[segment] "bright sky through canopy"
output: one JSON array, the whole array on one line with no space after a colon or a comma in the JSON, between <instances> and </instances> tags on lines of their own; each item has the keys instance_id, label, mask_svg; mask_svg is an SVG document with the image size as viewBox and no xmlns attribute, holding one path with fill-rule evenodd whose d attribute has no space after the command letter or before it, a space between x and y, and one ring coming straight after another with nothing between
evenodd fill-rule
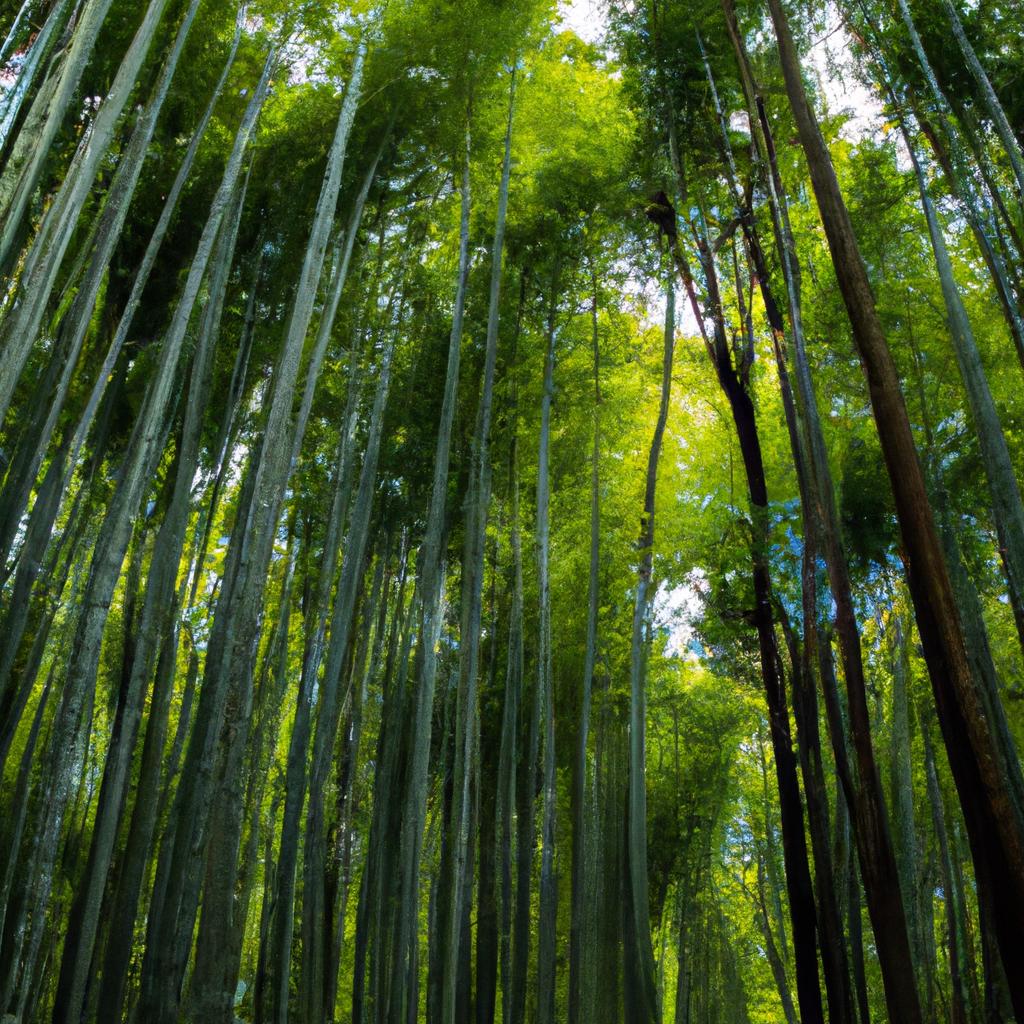
<instances>
[{"instance_id":1,"label":"bright sky through canopy","mask_svg":"<svg viewBox=\"0 0 1024 1024\"><path fill-rule=\"evenodd\" d=\"M602 0L570 0L561 4L562 26L573 31L583 39L589 42L596 42L603 36L606 26L605 11Z\"/></svg>"}]
</instances>

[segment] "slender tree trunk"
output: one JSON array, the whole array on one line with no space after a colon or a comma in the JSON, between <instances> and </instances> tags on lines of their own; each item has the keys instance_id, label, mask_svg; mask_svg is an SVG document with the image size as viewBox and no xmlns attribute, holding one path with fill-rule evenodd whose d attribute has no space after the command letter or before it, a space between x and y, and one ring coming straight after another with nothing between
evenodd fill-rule
<instances>
[{"instance_id":1,"label":"slender tree trunk","mask_svg":"<svg viewBox=\"0 0 1024 1024\"><path fill-rule=\"evenodd\" d=\"M156 542L148 576L145 606L137 633L136 651L122 711L109 745L85 878L80 884L65 943L54 1011L54 1024L76 1022L81 1015L103 895L124 802L129 770L157 645L161 614L172 600L189 515L191 490L197 467L202 416L206 407L213 356L217 340L229 269L232 263L245 192L245 185L240 186L231 215L222 225L197 351L194 356L184 422L179 445L177 474L170 505Z\"/></svg>"},{"instance_id":2,"label":"slender tree trunk","mask_svg":"<svg viewBox=\"0 0 1024 1024\"><path fill-rule=\"evenodd\" d=\"M48 590L52 587L52 563L47 571L46 551L51 538L52 524L57 515L60 498L60 463L64 452L63 448L57 452L46 473L36 496L36 514L28 523L22 550L22 558L9 593L7 610L0 631L3 640L0 651L0 777L3 772L10 749L35 683L34 674L24 670L16 671L16 662L25 633L46 603Z\"/></svg>"},{"instance_id":3,"label":"slender tree trunk","mask_svg":"<svg viewBox=\"0 0 1024 1024\"><path fill-rule=\"evenodd\" d=\"M938 844L940 861L940 875L943 885L943 900L948 933L951 998L952 1002L950 1016L951 1024L965 1024L979 1020L967 979L967 941L963 899L953 867L952 858L931 738L926 723L922 722L921 731L924 750L926 787L934 832Z\"/></svg>"},{"instance_id":4,"label":"slender tree trunk","mask_svg":"<svg viewBox=\"0 0 1024 1024\"><path fill-rule=\"evenodd\" d=\"M809 467L786 362L786 332L781 312L772 292L768 268L753 219L739 191L737 170L732 154L725 115L718 96L710 63L697 35L721 132L721 142L733 195L740 215L746 250L759 285L773 341L788 434L800 492L804 530L801 579L803 600L804 641L801 651L791 642L794 711L798 729L800 758L814 858L820 947L831 1021L853 1021L853 1005L843 933L835 893L829 836L828 805L821 759L817 703L814 681L819 659L817 584L817 561L821 529L814 480ZM784 222L775 188L769 187L770 205L783 262L796 344L802 345L798 290L791 267L787 230L788 218ZM738 30L728 0L723 4L746 95L753 136L765 148L763 137L756 131L755 90ZM752 288L744 322L748 348L753 349ZM737 264L736 290L742 307L743 288ZM788 638L793 633L782 620Z\"/></svg>"},{"instance_id":5,"label":"slender tree trunk","mask_svg":"<svg viewBox=\"0 0 1024 1024\"><path fill-rule=\"evenodd\" d=\"M675 340L675 287L670 279L667 290L661 385L657 420L647 460L644 499L638 548L640 559L632 623L630 674L630 745L628 801L628 853L630 902L632 910L632 943L637 960L626 969L633 972L637 1001L632 1013L638 1022L657 1022L661 1017L651 936L647 866L646 737L646 664L650 640L650 609L655 590L652 577L657 473L669 408Z\"/></svg>"},{"instance_id":6,"label":"slender tree trunk","mask_svg":"<svg viewBox=\"0 0 1024 1024\"><path fill-rule=\"evenodd\" d=\"M458 382L466 288L469 270L470 188L470 133L467 125L462 173L459 253L452 327L450 334L444 393L434 461L434 470L427 523L419 558L419 646L417 650L417 674L409 772L405 804L402 811L400 849L401 890L397 941L392 968L396 982L390 998L392 1024L404 1024L417 1003L418 973L413 968L419 941L419 871L427 806L428 775L439 639L442 626L443 552L447 482Z\"/></svg>"},{"instance_id":7,"label":"slender tree trunk","mask_svg":"<svg viewBox=\"0 0 1024 1024\"><path fill-rule=\"evenodd\" d=\"M600 339L598 315L598 287L596 267L592 267L591 292L591 314L594 390L593 407L593 440L591 460L590 556L588 582L587 626L573 785L572 900L571 910L568 1014L569 1024L578 1024L593 1012L592 978L589 969L594 937L586 926L589 920L589 900L594 896L587 853L593 841L589 834L587 815L588 785L588 752L590 725L592 684L595 669L600 585L600 416L601 397L600 376Z\"/></svg>"},{"instance_id":8,"label":"slender tree trunk","mask_svg":"<svg viewBox=\"0 0 1024 1024\"><path fill-rule=\"evenodd\" d=\"M317 593L313 603L313 636L307 640L299 683L296 710L289 745L284 786L282 825L275 872L273 908L265 962L273 1020L282 1024L287 1021L294 914L295 874L298 854L299 820L305 797L306 761L311 731L313 688L321 662L331 593L347 510L346 492L349 488L355 443L354 430L358 409L356 380L360 376L358 365L351 365L349 371L349 393L335 464L332 503L321 558L321 569ZM353 364L358 357L354 347L351 351Z\"/></svg>"},{"instance_id":9,"label":"slender tree trunk","mask_svg":"<svg viewBox=\"0 0 1024 1024\"><path fill-rule=\"evenodd\" d=\"M497 591L499 575L497 541L491 543L490 621L487 631L488 653L487 683L481 694L481 720L478 739L479 785L477 820L479 824L476 920L475 977L475 1019L478 1024L494 1024L497 999L499 923L497 901L497 866L498 844L497 788L499 783L501 717L497 712L498 705L497 670L500 658L498 650L499 618Z\"/></svg>"},{"instance_id":10,"label":"slender tree trunk","mask_svg":"<svg viewBox=\"0 0 1024 1024\"><path fill-rule=\"evenodd\" d=\"M953 0L942 0L942 5L947 15L955 38L976 85L984 107L1003 145L1017 183L1018 199L1024 210L1024 159L1019 142L1012 129L1002 105L982 65L968 39Z\"/></svg>"},{"instance_id":11,"label":"slender tree trunk","mask_svg":"<svg viewBox=\"0 0 1024 1024\"><path fill-rule=\"evenodd\" d=\"M300 993L302 1020L321 1020L325 1013L333 1016L334 1007L324 1005L328 945L324 941L324 924L330 913L324 894L327 849L323 803L342 706L340 687L344 664L350 645L357 585L364 572L369 530L392 363L398 328L389 332L378 370L377 386L358 488L346 540L330 628L330 641L325 661L324 678L319 698L310 769L304 851L302 920L303 966Z\"/></svg>"},{"instance_id":12,"label":"slender tree trunk","mask_svg":"<svg viewBox=\"0 0 1024 1024\"><path fill-rule=\"evenodd\" d=\"M846 559L842 549L829 467L804 348L798 272L782 185L777 166L771 131L752 78L730 3L724 3L726 16L747 94L754 137L768 162L771 211L787 289L798 381L804 413L804 427L814 473L806 479L804 530L822 534L833 599L836 603L838 631L849 700L851 728L857 759L849 768L843 738L844 725L838 704L826 684L826 707L839 773L857 820L856 838L891 1014L913 1013L902 1006L912 988L905 983L912 964L897 871L871 739L858 625L856 621ZM766 307L778 338L782 336L781 314L767 298ZM763 262L758 268L759 280L768 280Z\"/></svg>"},{"instance_id":13,"label":"slender tree trunk","mask_svg":"<svg viewBox=\"0 0 1024 1024\"><path fill-rule=\"evenodd\" d=\"M785 963L779 951L771 925L771 917L766 896L765 866L762 853L758 849L757 870L756 917L765 942L765 949L787 1024L797 1024L798 1020L791 991Z\"/></svg>"},{"instance_id":14,"label":"slender tree trunk","mask_svg":"<svg viewBox=\"0 0 1024 1024\"><path fill-rule=\"evenodd\" d=\"M780 800L784 855L797 977L798 1000L803 1024L821 1024L824 1019L818 973L816 942L816 910L809 867L796 762L790 734L785 687L774 628L773 598L768 558L768 504L766 480L755 413L749 389L749 372L753 354L748 344L734 357L727 339L714 258L705 239L697 239L713 325L713 337L706 334L704 314L675 225L675 212L665 199L662 217L668 226L671 252L704 338L705 346L730 407L746 475L753 522L751 557L755 603L754 620L758 632L762 676L768 707ZM673 156L678 168L679 153L673 145Z\"/></svg>"},{"instance_id":15,"label":"slender tree trunk","mask_svg":"<svg viewBox=\"0 0 1024 1024\"><path fill-rule=\"evenodd\" d=\"M161 769L169 724L178 638L178 609L193 605L205 557L205 534L192 560L192 573L186 575L177 599L167 608L154 578L153 607L158 610L158 631L155 641L157 666L136 788L136 797L116 885L109 894L101 917L109 921L98 1002L98 1017L102 1020L119 1018L140 893L154 833L163 815L163 805L172 784L190 720L190 711L198 674L198 659L194 646L189 658L177 728L167 760L161 791ZM261 261L257 256L254 284L250 294L246 319L229 390L228 403L221 425L221 437L226 437L230 429L244 371L238 372L246 360L252 333L251 313ZM221 475L217 467L207 498L209 520L216 512ZM181 477L186 488L191 486L192 474ZM192 577L191 598L188 594L188 575Z\"/></svg>"},{"instance_id":16,"label":"slender tree trunk","mask_svg":"<svg viewBox=\"0 0 1024 1024\"><path fill-rule=\"evenodd\" d=\"M299 820L306 794L307 776L306 760L311 732L313 692L323 656L330 594L338 552L345 526L354 455L354 434L357 410L358 356L353 348L350 368L348 405L344 418L335 473L335 486L327 537L324 544L323 565L315 608L316 624L313 636L307 646L300 678L297 707L289 746L281 836L276 873L276 892L272 930L274 947L268 962L275 1024L287 1022L296 870L300 829ZM355 237L376 167L375 159L356 200L346 233L343 255L335 268L328 301L323 312L317 337L307 370L307 378L298 420L300 427L308 418L313 395L347 274ZM297 460L301 433L296 431L292 463Z\"/></svg>"},{"instance_id":17,"label":"slender tree trunk","mask_svg":"<svg viewBox=\"0 0 1024 1024\"><path fill-rule=\"evenodd\" d=\"M931 125L918 114L918 119L949 179L949 183L977 240L990 272L1006 316L1017 350L1018 358L1024 367L1024 318L1005 265L989 238L989 228L981 212L973 184L973 176L965 156L956 127L947 116L950 106L937 79L921 40L906 0L898 0L899 9L920 67L926 81L938 114L945 122L948 146L947 153Z\"/></svg>"},{"instance_id":18,"label":"slender tree trunk","mask_svg":"<svg viewBox=\"0 0 1024 1024\"><path fill-rule=\"evenodd\" d=\"M926 184L920 161L905 125L901 119L901 129L914 169L940 281L953 347L973 418L992 503L992 513L1014 608L1024 603L1024 507L1005 436L989 386L970 322L954 277L953 268Z\"/></svg>"},{"instance_id":19,"label":"slender tree trunk","mask_svg":"<svg viewBox=\"0 0 1024 1024\"><path fill-rule=\"evenodd\" d=\"M386 968L386 951L389 938L383 920L383 904L388 883L396 874L397 844L391 838L400 829L401 807L398 801L374 800L369 843L364 865L357 913L352 988L352 1019L355 1024L383 1019L379 1007L379 991L374 979ZM409 711L405 690L409 646L412 640L412 616L402 611L408 559L403 551L382 682L382 714L375 759L374 792L393 792L407 756L403 718ZM366 993L366 962L372 954L370 994ZM414 609L418 595L413 596Z\"/></svg>"},{"instance_id":20,"label":"slender tree trunk","mask_svg":"<svg viewBox=\"0 0 1024 1024\"><path fill-rule=\"evenodd\" d=\"M441 553L447 475L458 378L464 304L469 265L469 126L463 170L459 266L455 305L428 523L423 545L421 650L412 763L402 830L402 897L399 942L393 963L399 999L392 998L394 1024L405 1024L414 1004L413 946L418 943L418 874L424 825L432 711L440 625ZM446 960L442 1016L448 1022L455 1011L454 972L458 959L458 907L461 894L465 789L470 774L460 777L459 765L467 765L475 708L476 665L482 580L483 539L490 489L489 444L491 395L496 357L501 270L511 161L511 136L515 94L514 71L510 79L508 116L494 240L482 395L472 459L466 522L466 557L463 564L463 617L460 650L460 700L456 713L455 777L463 788L455 792L452 825L455 842L451 909L443 908L442 919L450 922L450 946L443 950Z\"/></svg>"},{"instance_id":21,"label":"slender tree trunk","mask_svg":"<svg viewBox=\"0 0 1024 1024\"><path fill-rule=\"evenodd\" d=\"M553 270L546 329L546 343L538 456L537 511L536 537L537 541L538 605L537 691L543 720L542 836L538 928L537 992L537 1024L555 1024L555 1002L557 880L554 873L556 792L554 714L550 581L550 425L554 388L554 370L557 335L557 316L561 271L560 258Z\"/></svg>"},{"instance_id":22,"label":"slender tree trunk","mask_svg":"<svg viewBox=\"0 0 1024 1024\"><path fill-rule=\"evenodd\" d=\"M511 1021L518 1005L520 964L525 960L522 947L528 942L528 896L529 876L527 867L527 895L523 897L521 862L523 857L522 838L525 826L522 818L514 825L517 809L522 805L516 800L522 788L517 772L520 745L518 741L524 674L523 603L523 576L520 517L518 463L518 375L513 355L512 366L512 397L510 454L509 458L511 578L511 605L508 640L508 660L503 711L499 772L499 814L501 838L501 969L502 1021ZM527 908L526 931L522 929L521 908L524 900ZM523 305L524 278L520 294L520 311ZM514 863L517 877L513 883Z\"/></svg>"},{"instance_id":23,"label":"slender tree trunk","mask_svg":"<svg viewBox=\"0 0 1024 1024\"><path fill-rule=\"evenodd\" d=\"M534 685L530 694L528 715L526 719L526 742L522 751L518 771L515 905L513 919L512 951L509 1004L511 1024L523 1024L526 1018L527 980L530 958L531 933L531 902L532 880L536 841L535 805L536 799L542 716L542 695L538 686ZM514 517L513 528L517 530L517 521Z\"/></svg>"},{"instance_id":24,"label":"slender tree trunk","mask_svg":"<svg viewBox=\"0 0 1024 1024\"><path fill-rule=\"evenodd\" d=\"M468 830L470 771L473 735L477 724L477 685L485 539L491 488L490 439L498 334L498 305L510 161L511 131L515 82L513 74L510 84L509 114L506 131L506 153L503 165L492 264L490 303L479 407L470 458L470 475L465 506L466 537L462 565L463 578L459 657L459 681L455 723L456 742L453 765L454 784L451 828L452 862L450 945L444 950L445 974L442 1012L444 1024L453 1024L455 1017L455 972L459 957L459 937Z\"/></svg>"}]
</instances>

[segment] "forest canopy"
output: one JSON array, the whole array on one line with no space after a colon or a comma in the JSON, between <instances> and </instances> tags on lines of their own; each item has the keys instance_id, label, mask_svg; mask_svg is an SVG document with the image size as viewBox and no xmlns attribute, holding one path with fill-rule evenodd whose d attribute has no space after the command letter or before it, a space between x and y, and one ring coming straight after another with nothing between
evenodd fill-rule
<instances>
[{"instance_id":1,"label":"forest canopy","mask_svg":"<svg viewBox=\"0 0 1024 1024\"><path fill-rule=\"evenodd\" d=\"M1002 0L327 0L0 0L0 1024L555 1024L994 1024L1024 1020L1024 191L1024 7Z\"/></svg>"}]
</instances>

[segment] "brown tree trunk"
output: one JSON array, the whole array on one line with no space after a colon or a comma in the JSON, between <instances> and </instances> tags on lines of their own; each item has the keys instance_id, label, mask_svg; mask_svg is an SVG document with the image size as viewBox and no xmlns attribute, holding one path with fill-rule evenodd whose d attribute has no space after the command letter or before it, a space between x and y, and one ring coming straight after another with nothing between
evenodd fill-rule
<instances>
[{"instance_id":1,"label":"brown tree trunk","mask_svg":"<svg viewBox=\"0 0 1024 1024\"><path fill-rule=\"evenodd\" d=\"M979 886L985 878L999 895L994 906L995 927L1018 1015L1024 1015L1024 945L1019 940L1020 921L1024 919L1024 827L1008 781L1016 763L1015 753L1005 748L970 670L960 617L915 445L897 371L875 308L873 294L831 160L804 89L797 52L781 0L769 0L785 80L839 284L865 371L882 448L893 489L903 541L908 580L947 751L967 823ZM902 1021L919 1020L910 1004Z\"/></svg>"},{"instance_id":2,"label":"brown tree trunk","mask_svg":"<svg viewBox=\"0 0 1024 1024\"><path fill-rule=\"evenodd\" d=\"M739 443L747 481L752 517L752 570L755 605L753 617L759 640L762 681L767 701L780 804L785 865L796 970L798 999L802 1024L824 1024L824 1015L818 971L816 936L816 910L809 863L796 758L790 733L788 708L775 629L772 591L768 555L768 494L756 417L749 387L749 371L753 353L748 346L734 356L727 339L713 255L706 241L697 239L713 325L713 338L705 334L703 312L685 254L675 229L675 213L665 196L659 196L661 223L667 225L673 257L704 338L718 381L729 403Z\"/></svg>"}]
</instances>

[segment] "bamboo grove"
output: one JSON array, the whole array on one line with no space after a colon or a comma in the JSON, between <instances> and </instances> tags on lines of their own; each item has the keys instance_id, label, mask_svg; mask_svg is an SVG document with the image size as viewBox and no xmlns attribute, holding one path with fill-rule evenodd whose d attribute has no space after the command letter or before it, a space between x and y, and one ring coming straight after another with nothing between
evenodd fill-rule
<instances>
[{"instance_id":1,"label":"bamboo grove","mask_svg":"<svg viewBox=\"0 0 1024 1024\"><path fill-rule=\"evenodd\" d=\"M0 1020L5 1024L322 1024L616 1024L994 1024L1024 1019L1024 387L1024 11L1015 2L943 0L621 0L564 6L540 0L0 0Z\"/></svg>"}]
</instances>

